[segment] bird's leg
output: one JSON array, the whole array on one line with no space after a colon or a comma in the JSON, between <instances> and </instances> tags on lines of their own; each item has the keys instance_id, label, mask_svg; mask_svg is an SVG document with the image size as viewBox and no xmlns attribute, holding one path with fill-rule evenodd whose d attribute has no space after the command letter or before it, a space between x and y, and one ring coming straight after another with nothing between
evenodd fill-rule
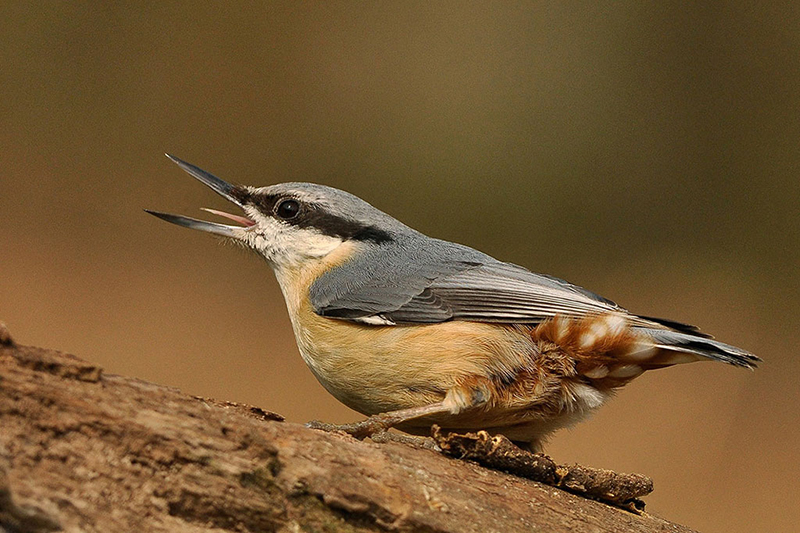
<instances>
[{"instance_id":1,"label":"bird's leg","mask_svg":"<svg viewBox=\"0 0 800 533\"><path fill-rule=\"evenodd\" d=\"M339 425L323 423L318 421L309 422L306 427L328 431L343 431L357 438L362 439L386 431L391 428L411 420L431 415L455 415L465 410L485 404L490 399L491 391L485 378L475 378L470 380L466 380L448 390L443 401L423 406L404 409L373 415L360 422Z\"/></svg>"},{"instance_id":2,"label":"bird's leg","mask_svg":"<svg viewBox=\"0 0 800 533\"><path fill-rule=\"evenodd\" d=\"M444 401L424 406L404 409L373 415L364 420L359 422L339 425L313 421L306 424L309 428L327 431L343 431L359 439L369 437L377 433L384 432L397 425L414 419L430 415L451 413L451 410Z\"/></svg>"},{"instance_id":3,"label":"bird's leg","mask_svg":"<svg viewBox=\"0 0 800 533\"><path fill-rule=\"evenodd\" d=\"M359 440L386 431L390 428L418 418L431 415L455 415L465 410L485 404L491 396L491 389L486 378L479 377L464 381L448 390L443 400L436 403L373 415L364 420L350 424L328 424L315 420L308 423L306 427L328 431L345 431Z\"/></svg>"}]
</instances>

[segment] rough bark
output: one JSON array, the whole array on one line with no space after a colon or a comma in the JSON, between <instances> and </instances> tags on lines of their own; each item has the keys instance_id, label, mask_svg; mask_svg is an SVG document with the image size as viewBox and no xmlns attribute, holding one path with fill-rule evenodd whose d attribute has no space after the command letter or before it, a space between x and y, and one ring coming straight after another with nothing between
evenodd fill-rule
<instances>
[{"instance_id":1,"label":"rough bark","mask_svg":"<svg viewBox=\"0 0 800 533\"><path fill-rule=\"evenodd\" d=\"M254 407L187 396L174 389L103 372L100 368L75 357L50 350L16 345L0 326L0 532L89 531L216 532L335 531L509 532L538 530L554 532L690 532L686 528L647 514L639 515L532 481L446 456L438 452L395 441L358 441L346 435L310 430L301 425L283 422L281 417Z\"/></svg>"}]
</instances>

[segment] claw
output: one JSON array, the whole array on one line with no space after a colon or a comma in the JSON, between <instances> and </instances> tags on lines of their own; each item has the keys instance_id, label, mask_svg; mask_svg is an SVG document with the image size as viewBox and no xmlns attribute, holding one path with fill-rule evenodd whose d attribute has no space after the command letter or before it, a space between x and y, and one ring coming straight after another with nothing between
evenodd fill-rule
<instances>
[{"instance_id":1,"label":"claw","mask_svg":"<svg viewBox=\"0 0 800 533\"><path fill-rule=\"evenodd\" d=\"M391 428L395 420L380 414L369 417L359 422L339 425L335 424L325 423L315 420L307 423L305 426L309 428L329 432L344 432L360 440L386 431Z\"/></svg>"}]
</instances>

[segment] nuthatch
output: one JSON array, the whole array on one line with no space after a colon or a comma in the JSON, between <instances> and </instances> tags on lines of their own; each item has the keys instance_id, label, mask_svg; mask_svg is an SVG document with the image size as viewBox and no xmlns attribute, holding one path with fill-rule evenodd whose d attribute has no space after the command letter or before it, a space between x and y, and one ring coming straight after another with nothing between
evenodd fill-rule
<instances>
[{"instance_id":1,"label":"nuthatch","mask_svg":"<svg viewBox=\"0 0 800 533\"><path fill-rule=\"evenodd\" d=\"M311 183L285 183L260 188L232 185L195 166L168 156L187 172L244 210L245 217L207 209L240 225L226 225L148 210L168 222L234 239L262 255L274 269L285 299L301 356L322 385L343 404L370 417L362 422L341 427L361 437L393 426L413 434L427 434L434 423L446 430L488 430L538 450L547 434L582 419L606 402L616 390L647 370L707 359L753 369L760 359L745 350L714 340L693 326L674 321L631 314L612 301L560 279L532 272L522 267L500 261L467 246L427 237L347 192Z\"/></svg>"}]
</instances>

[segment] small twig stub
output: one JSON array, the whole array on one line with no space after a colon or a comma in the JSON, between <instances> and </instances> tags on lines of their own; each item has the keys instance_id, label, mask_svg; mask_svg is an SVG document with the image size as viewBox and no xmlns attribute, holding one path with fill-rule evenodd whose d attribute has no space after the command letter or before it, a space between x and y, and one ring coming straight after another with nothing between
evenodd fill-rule
<instances>
[{"instance_id":1,"label":"small twig stub","mask_svg":"<svg viewBox=\"0 0 800 533\"><path fill-rule=\"evenodd\" d=\"M5 323L0 320L0 345L10 346L14 346L14 341Z\"/></svg>"},{"instance_id":2,"label":"small twig stub","mask_svg":"<svg viewBox=\"0 0 800 533\"><path fill-rule=\"evenodd\" d=\"M643 511L645 504L640 498L652 492L653 484L652 479L640 474L628 474L578 465L559 465L548 456L523 450L502 435L492 436L485 431L463 434L443 434L439 426L433 426L432 437L445 454L461 459L471 460L490 468L499 470L566 490L573 493L608 503L636 513Z\"/></svg>"}]
</instances>

